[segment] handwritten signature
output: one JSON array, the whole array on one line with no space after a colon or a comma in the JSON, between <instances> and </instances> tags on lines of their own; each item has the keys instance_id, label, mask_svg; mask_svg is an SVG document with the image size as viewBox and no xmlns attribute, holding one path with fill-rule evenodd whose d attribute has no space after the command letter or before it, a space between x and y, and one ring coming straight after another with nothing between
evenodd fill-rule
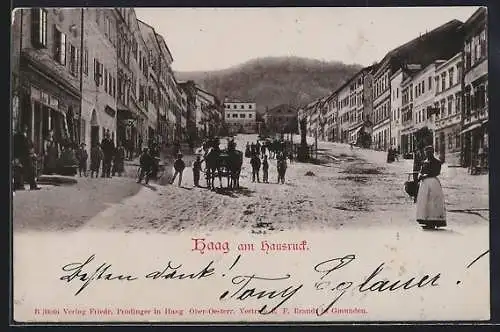
<instances>
[{"instance_id":1,"label":"handwritten signature","mask_svg":"<svg viewBox=\"0 0 500 332\"><path fill-rule=\"evenodd\" d=\"M313 287L313 291L327 293L331 298L327 304L320 305L316 312L317 316L325 315L348 291L362 293L373 293L378 294L399 291L407 291L415 288L438 287L441 279L441 273L413 275L400 279L391 279L383 276L386 263L382 262L358 281L339 279L339 275L335 276L340 270L348 269L356 259L356 254L349 254L338 257L330 258L314 265L312 271ZM256 300L262 304L259 313L265 315L274 313L282 306L305 289L304 283L294 282L290 273L276 276L265 276L252 273L235 275L230 280L230 286L219 295L219 301L243 301ZM92 264L95 260L95 255L91 254L84 262L75 262L67 264L62 267L64 274L59 279L68 283L78 282L82 283L74 295L79 295L92 283L100 280L105 281L113 281L132 282L140 278L132 274L115 273L110 263ZM183 265L168 261L165 267L145 274L143 279L152 280L159 280L184 281L212 278L217 276L213 261L191 272L187 272ZM488 251L478 257L469 267L488 252ZM239 261L240 256L229 270Z\"/></svg>"}]
</instances>

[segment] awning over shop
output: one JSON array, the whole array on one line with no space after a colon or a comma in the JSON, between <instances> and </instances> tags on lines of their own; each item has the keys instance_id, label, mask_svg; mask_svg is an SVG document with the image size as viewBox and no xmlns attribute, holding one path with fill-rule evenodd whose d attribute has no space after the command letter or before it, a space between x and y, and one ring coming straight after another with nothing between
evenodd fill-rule
<instances>
[{"instance_id":1,"label":"awning over shop","mask_svg":"<svg viewBox=\"0 0 500 332\"><path fill-rule=\"evenodd\" d=\"M135 119L138 117L129 109L118 109L118 117L121 119Z\"/></svg>"},{"instance_id":2,"label":"awning over shop","mask_svg":"<svg viewBox=\"0 0 500 332\"><path fill-rule=\"evenodd\" d=\"M361 126L359 127L353 131L351 135L356 135L360 132L363 127L364 126Z\"/></svg>"},{"instance_id":3,"label":"awning over shop","mask_svg":"<svg viewBox=\"0 0 500 332\"><path fill-rule=\"evenodd\" d=\"M462 134L463 134L470 131L478 128L482 126L482 123L478 123L474 124L464 129L459 133Z\"/></svg>"}]
</instances>

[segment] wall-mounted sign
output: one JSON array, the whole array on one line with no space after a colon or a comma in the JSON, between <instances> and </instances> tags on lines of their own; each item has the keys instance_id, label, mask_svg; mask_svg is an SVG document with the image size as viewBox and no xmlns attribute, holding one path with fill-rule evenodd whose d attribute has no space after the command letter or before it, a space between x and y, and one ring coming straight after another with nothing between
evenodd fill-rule
<instances>
[{"instance_id":1,"label":"wall-mounted sign","mask_svg":"<svg viewBox=\"0 0 500 332\"><path fill-rule=\"evenodd\" d=\"M31 97L36 100L40 100L41 96L40 98L40 90L39 90L32 86L31 89Z\"/></svg>"},{"instance_id":2,"label":"wall-mounted sign","mask_svg":"<svg viewBox=\"0 0 500 332\"><path fill-rule=\"evenodd\" d=\"M49 100L49 105L51 108L58 109L59 107L59 100L56 98L51 96Z\"/></svg>"},{"instance_id":3,"label":"wall-mounted sign","mask_svg":"<svg viewBox=\"0 0 500 332\"><path fill-rule=\"evenodd\" d=\"M41 92L41 100L44 104L49 105L49 95L47 93L43 92Z\"/></svg>"},{"instance_id":4,"label":"wall-mounted sign","mask_svg":"<svg viewBox=\"0 0 500 332\"><path fill-rule=\"evenodd\" d=\"M107 106L106 106L104 110L106 114L107 113L109 116L114 117L115 117L115 112L116 114L115 109L114 111L111 107Z\"/></svg>"}]
</instances>

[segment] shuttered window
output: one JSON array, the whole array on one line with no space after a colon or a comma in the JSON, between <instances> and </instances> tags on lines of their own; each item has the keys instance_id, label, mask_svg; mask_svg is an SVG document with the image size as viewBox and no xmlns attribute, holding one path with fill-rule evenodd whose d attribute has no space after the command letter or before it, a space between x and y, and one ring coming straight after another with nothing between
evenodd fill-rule
<instances>
[{"instance_id":1,"label":"shuttered window","mask_svg":"<svg viewBox=\"0 0 500 332\"><path fill-rule=\"evenodd\" d=\"M47 47L47 10L40 8L33 8L31 11L31 33L32 31L31 37L33 46L38 47Z\"/></svg>"},{"instance_id":2,"label":"shuttered window","mask_svg":"<svg viewBox=\"0 0 500 332\"><path fill-rule=\"evenodd\" d=\"M75 46L71 45L70 45L70 71L73 76L77 76L79 72L79 51Z\"/></svg>"},{"instance_id":3,"label":"shuttered window","mask_svg":"<svg viewBox=\"0 0 500 332\"><path fill-rule=\"evenodd\" d=\"M54 25L54 56L55 60L59 62L60 64L65 65L66 63L66 35L63 33Z\"/></svg>"}]
</instances>

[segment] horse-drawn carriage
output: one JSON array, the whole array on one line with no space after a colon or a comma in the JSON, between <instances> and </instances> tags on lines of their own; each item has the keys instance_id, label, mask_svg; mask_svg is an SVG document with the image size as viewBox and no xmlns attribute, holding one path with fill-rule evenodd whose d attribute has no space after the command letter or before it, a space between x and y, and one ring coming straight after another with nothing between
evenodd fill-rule
<instances>
[{"instance_id":1,"label":"horse-drawn carriage","mask_svg":"<svg viewBox=\"0 0 500 332\"><path fill-rule=\"evenodd\" d=\"M243 153L235 148L234 140L229 142L227 149L221 150L219 147L219 139L209 141L205 142L203 146L205 167L205 175L207 183L207 187L213 190L215 189L215 178L219 178L219 183L221 189L222 187L222 177L227 178L227 188L239 188L239 179L243 162Z\"/></svg>"}]
</instances>

